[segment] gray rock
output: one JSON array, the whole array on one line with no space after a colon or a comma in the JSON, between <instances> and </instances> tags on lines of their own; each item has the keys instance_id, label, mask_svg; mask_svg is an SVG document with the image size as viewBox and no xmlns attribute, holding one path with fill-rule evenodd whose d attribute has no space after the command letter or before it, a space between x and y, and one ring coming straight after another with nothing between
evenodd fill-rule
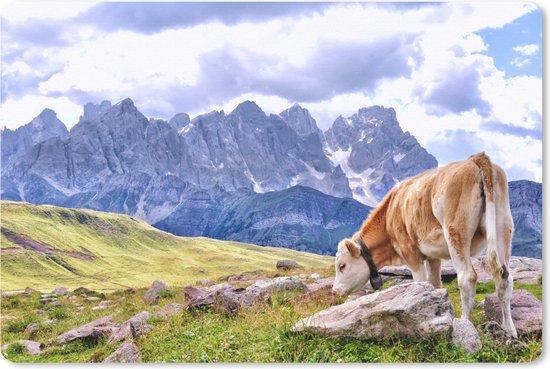
<instances>
[{"instance_id":1,"label":"gray rock","mask_svg":"<svg viewBox=\"0 0 550 369\"><path fill-rule=\"evenodd\" d=\"M169 303L159 310L154 314L155 316L166 317L170 317L176 315L181 314L183 310L183 305L182 305L178 303Z\"/></svg>"},{"instance_id":2,"label":"gray rock","mask_svg":"<svg viewBox=\"0 0 550 369\"><path fill-rule=\"evenodd\" d=\"M77 339L90 338L95 338L103 336L111 333L115 327L115 323L113 319L112 315L109 315L91 322L80 327L75 328L64 333L58 336L56 340L57 344L62 344L73 341Z\"/></svg>"},{"instance_id":3,"label":"gray rock","mask_svg":"<svg viewBox=\"0 0 550 369\"><path fill-rule=\"evenodd\" d=\"M307 331L331 337L342 336L348 336L357 338L382 340L395 336L413 339L423 339L436 336L450 337L452 331L453 317L452 305L448 298L447 289L436 289L428 282L414 283L399 285L361 297L356 300L329 308L296 323L293 328L294 331Z\"/></svg>"},{"instance_id":4,"label":"gray rock","mask_svg":"<svg viewBox=\"0 0 550 369\"><path fill-rule=\"evenodd\" d=\"M318 280L322 278L320 274L316 273L314 273L310 275L309 278L314 280Z\"/></svg>"},{"instance_id":5,"label":"gray rock","mask_svg":"<svg viewBox=\"0 0 550 369\"><path fill-rule=\"evenodd\" d=\"M462 348L469 353L473 353L478 351L482 348L482 344L478 333L476 329L472 323L469 320L465 319L454 318L453 323L452 340L454 344Z\"/></svg>"},{"instance_id":6,"label":"gray rock","mask_svg":"<svg viewBox=\"0 0 550 369\"><path fill-rule=\"evenodd\" d=\"M28 340L19 340L15 342L22 345L23 345L26 351L31 355L39 355L42 353L42 349L46 346L44 345L46 344ZM1 351L6 351L9 347L12 344L6 344L1 347Z\"/></svg>"},{"instance_id":7,"label":"gray rock","mask_svg":"<svg viewBox=\"0 0 550 369\"><path fill-rule=\"evenodd\" d=\"M218 291L223 289L232 288L230 284L225 283L221 283L207 288L203 288L191 286L185 286L184 289L185 305L187 309L190 309L199 307L208 306L214 304L214 294Z\"/></svg>"},{"instance_id":8,"label":"gray rock","mask_svg":"<svg viewBox=\"0 0 550 369\"><path fill-rule=\"evenodd\" d=\"M134 343L124 343L112 354L106 358L103 362L106 363L134 363L141 362L141 355L139 350Z\"/></svg>"},{"instance_id":9,"label":"gray rock","mask_svg":"<svg viewBox=\"0 0 550 369\"><path fill-rule=\"evenodd\" d=\"M330 277L328 278L316 279L314 283L307 284L307 290L310 292L315 292L322 289L332 289L332 288L334 281L334 277Z\"/></svg>"},{"instance_id":10,"label":"gray rock","mask_svg":"<svg viewBox=\"0 0 550 369\"><path fill-rule=\"evenodd\" d=\"M478 328L478 332L484 335L491 340L495 341L499 345L511 347L520 347L525 346L518 339L514 338L504 331L499 323L490 319L489 321L482 323Z\"/></svg>"},{"instance_id":11,"label":"gray rock","mask_svg":"<svg viewBox=\"0 0 550 369\"><path fill-rule=\"evenodd\" d=\"M101 298L99 297L92 296L90 297L86 297L85 300L89 302L92 302L101 301Z\"/></svg>"},{"instance_id":12,"label":"gray rock","mask_svg":"<svg viewBox=\"0 0 550 369\"><path fill-rule=\"evenodd\" d=\"M202 279L204 280L199 280L195 283L199 286L204 287L208 287L212 286L216 284L214 281L207 279Z\"/></svg>"},{"instance_id":13,"label":"gray rock","mask_svg":"<svg viewBox=\"0 0 550 369\"><path fill-rule=\"evenodd\" d=\"M0 319L3 320L10 320L17 319L17 317L8 315L3 315L5 316L0 316Z\"/></svg>"},{"instance_id":14,"label":"gray rock","mask_svg":"<svg viewBox=\"0 0 550 369\"><path fill-rule=\"evenodd\" d=\"M162 291L170 291L170 287L164 282L159 280L155 280L153 283L151 288L145 292L143 299L148 304L152 304L157 302L160 297L159 294Z\"/></svg>"},{"instance_id":15,"label":"gray rock","mask_svg":"<svg viewBox=\"0 0 550 369\"><path fill-rule=\"evenodd\" d=\"M293 269L300 268L300 265L296 261L283 259L284 260L278 260L276 264L276 268L279 269L288 270Z\"/></svg>"},{"instance_id":16,"label":"gray rock","mask_svg":"<svg viewBox=\"0 0 550 369\"><path fill-rule=\"evenodd\" d=\"M55 289L54 289L52 293L58 295L64 295L68 294L68 289L64 287L59 287Z\"/></svg>"},{"instance_id":17,"label":"gray rock","mask_svg":"<svg viewBox=\"0 0 550 369\"><path fill-rule=\"evenodd\" d=\"M104 305L97 305L99 306L92 307L91 310L96 311L100 310L104 310L108 309L108 307Z\"/></svg>"},{"instance_id":18,"label":"gray rock","mask_svg":"<svg viewBox=\"0 0 550 369\"><path fill-rule=\"evenodd\" d=\"M543 307L542 302L532 294L524 290L514 290L512 294L512 298L510 303L512 319L516 328L518 335L538 335L542 334ZM485 313L488 319L496 321L500 324L502 323L502 312L497 294L490 294L485 299L484 307Z\"/></svg>"},{"instance_id":19,"label":"gray rock","mask_svg":"<svg viewBox=\"0 0 550 369\"><path fill-rule=\"evenodd\" d=\"M31 323L29 324L28 324L23 333L24 334L27 336L31 336L32 334L36 333L39 327L39 324L37 323Z\"/></svg>"},{"instance_id":20,"label":"gray rock","mask_svg":"<svg viewBox=\"0 0 550 369\"><path fill-rule=\"evenodd\" d=\"M142 311L129 319L121 325L119 329L114 332L109 338L107 342L111 344L122 341L129 338L133 339L153 329L152 325L146 323L147 320L153 316L148 311Z\"/></svg>"},{"instance_id":21,"label":"gray rock","mask_svg":"<svg viewBox=\"0 0 550 369\"><path fill-rule=\"evenodd\" d=\"M38 301L42 304L48 304L54 302L58 302L57 299L58 298L51 297L49 298L43 298Z\"/></svg>"}]
</instances>

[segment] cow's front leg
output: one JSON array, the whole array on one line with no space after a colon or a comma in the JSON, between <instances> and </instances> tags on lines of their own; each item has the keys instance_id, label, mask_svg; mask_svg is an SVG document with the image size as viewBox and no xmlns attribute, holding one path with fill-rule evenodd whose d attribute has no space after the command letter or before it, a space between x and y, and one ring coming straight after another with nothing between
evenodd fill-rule
<instances>
[{"instance_id":1,"label":"cow's front leg","mask_svg":"<svg viewBox=\"0 0 550 369\"><path fill-rule=\"evenodd\" d=\"M441 279L441 260L439 259L429 259L425 261L425 263L427 274L427 278L430 283L436 288L441 288L442 284Z\"/></svg>"},{"instance_id":2,"label":"cow's front leg","mask_svg":"<svg viewBox=\"0 0 550 369\"><path fill-rule=\"evenodd\" d=\"M427 275L426 269L424 263L420 263L417 268L417 270L411 269L412 274L414 283L415 282L424 282L428 280Z\"/></svg>"}]
</instances>

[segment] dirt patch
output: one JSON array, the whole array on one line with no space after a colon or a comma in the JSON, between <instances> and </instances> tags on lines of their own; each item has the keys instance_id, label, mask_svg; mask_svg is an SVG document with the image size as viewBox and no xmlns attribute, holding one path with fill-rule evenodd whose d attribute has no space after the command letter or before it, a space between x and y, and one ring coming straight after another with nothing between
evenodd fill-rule
<instances>
[{"instance_id":1,"label":"dirt patch","mask_svg":"<svg viewBox=\"0 0 550 369\"><path fill-rule=\"evenodd\" d=\"M83 252L77 251L68 251L55 249L51 245L33 240L33 239L24 235L16 233L6 228L2 227L1 232L8 240L18 245L26 250L32 251L40 254L47 255L57 255L61 254L84 260L95 260L95 255L88 250L82 247Z\"/></svg>"}]
</instances>

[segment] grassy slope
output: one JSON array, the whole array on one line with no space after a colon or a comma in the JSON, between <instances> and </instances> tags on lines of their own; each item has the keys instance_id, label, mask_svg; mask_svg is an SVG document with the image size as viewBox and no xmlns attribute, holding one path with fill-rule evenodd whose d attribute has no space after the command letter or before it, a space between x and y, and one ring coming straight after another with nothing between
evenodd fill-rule
<instances>
[{"instance_id":1,"label":"grassy slope","mask_svg":"<svg viewBox=\"0 0 550 369\"><path fill-rule=\"evenodd\" d=\"M6 291L23 289L27 287L45 291L60 286L71 288L82 286L101 290L149 286L154 279L162 279L172 286L187 284L200 279L209 279L231 274L260 269L272 270L277 260L287 258L295 260L305 267L329 266L333 258L279 248L264 247L234 242L220 241L201 237L193 238L181 238L158 230L141 221L128 216L78 209L68 209L50 206L38 206L25 203L1 201L1 225L3 230L1 240L2 253L1 262L1 290ZM4 233L5 229L48 245L60 251L53 255L46 255L24 249L19 245L9 241ZM85 260L68 255L62 251L86 253L91 252L95 260Z\"/></svg>"},{"instance_id":2,"label":"grassy slope","mask_svg":"<svg viewBox=\"0 0 550 369\"><path fill-rule=\"evenodd\" d=\"M522 338L523 345L513 348L501 346L482 336L483 349L476 354L469 354L456 347L447 339L430 340L418 342L396 339L385 342L372 342L351 338L328 338L306 333L293 333L289 330L298 320L340 302L327 291L301 297L298 292L285 292L275 295L269 303L248 311L242 311L235 317L218 314L210 308L194 311L187 311L170 318L153 318L149 321L156 327L137 339L136 343L142 353L142 359L146 362L531 362L540 355L542 348L542 337ZM153 312L170 302L183 302L183 291L179 288L172 297L162 298L158 306L145 306L142 300L144 289L133 295L120 291L107 295L107 299L127 298L121 304L106 311L91 311L91 307L98 303L85 302L81 298L71 301L63 298L63 306L40 305L38 293L30 297L14 296L2 300L2 314L16 316L15 320L2 320L2 344L28 338L47 343L53 341L56 336L72 328L112 313L117 322L121 322L143 310ZM106 338L100 339L48 347L44 355L32 356L23 352L16 346L2 353L10 360L18 362L78 362L101 361L119 346L106 344ZM454 306L456 314L460 315L460 300L456 281L444 285ZM29 322L38 322L40 326L36 334L30 337L21 333ZM494 288L492 283L478 285L477 302ZM486 319L481 308L477 307L474 312L474 324L480 324ZM528 286L541 299L542 285ZM333 273L332 268L311 270L326 276ZM84 304L86 310L78 311L74 304ZM34 312L37 308L46 310L41 315ZM57 319L56 323L46 323L47 319Z\"/></svg>"}]
</instances>

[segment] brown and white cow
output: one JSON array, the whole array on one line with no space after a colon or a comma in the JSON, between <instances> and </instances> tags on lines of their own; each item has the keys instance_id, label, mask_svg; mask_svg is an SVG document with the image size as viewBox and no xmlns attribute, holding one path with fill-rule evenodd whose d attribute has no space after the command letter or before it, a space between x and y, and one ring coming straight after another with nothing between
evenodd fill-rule
<instances>
[{"instance_id":1,"label":"brown and white cow","mask_svg":"<svg viewBox=\"0 0 550 369\"><path fill-rule=\"evenodd\" d=\"M450 259L456 268L461 295L462 318L470 319L474 301L477 276L470 259L487 248L488 267L495 282L503 313L502 327L512 336L517 337L516 330L511 318L510 305L513 282L509 269L513 223L509 204L507 179L504 170L492 163L486 153L479 153L465 160L451 163L443 167L427 171L404 181L392 189L372 212L352 239L344 239L339 243L336 258L336 277L332 291L340 296L359 290L368 280L376 290L382 284L377 270L385 266L406 264L412 271L414 281L429 281L437 288L441 287L440 259Z\"/></svg>"}]
</instances>

